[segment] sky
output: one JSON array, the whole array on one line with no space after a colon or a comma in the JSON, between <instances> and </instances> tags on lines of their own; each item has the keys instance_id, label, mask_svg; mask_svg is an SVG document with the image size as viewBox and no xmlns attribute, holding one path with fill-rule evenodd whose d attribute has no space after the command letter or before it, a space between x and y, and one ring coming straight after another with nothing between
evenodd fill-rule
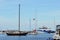
<instances>
[{"instance_id":1,"label":"sky","mask_svg":"<svg viewBox=\"0 0 60 40\"><path fill-rule=\"evenodd\" d=\"M60 25L60 0L0 0L0 30L18 30L18 20L19 6L18 6L20 3L20 29L23 30L28 30L38 29L40 27L45 26L51 28L53 30L57 29L56 28L56 25ZM35 20L32 19L36 18L35 19ZM30 29L30 28L31 28L32 29Z\"/></svg>"}]
</instances>

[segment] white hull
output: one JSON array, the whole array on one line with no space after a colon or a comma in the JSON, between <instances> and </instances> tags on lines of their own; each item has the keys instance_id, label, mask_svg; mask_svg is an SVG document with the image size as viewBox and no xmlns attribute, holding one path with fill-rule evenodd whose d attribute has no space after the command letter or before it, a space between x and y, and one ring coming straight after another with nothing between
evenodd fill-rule
<instances>
[{"instance_id":1,"label":"white hull","mask_svg":"<svg viewBox=\"0 0 60 40\"><path fill-rule=\"evenodd\" d=\"M27 34L31 35L37 35L39 33L37 32L31 32Z\"/></svg>"},{"instance_id":2,"label":"white hull","mask_svg":"<svg viewBox=\"0 0 60 40\"><path fill-rule=\"evenodd\" d=\"M56 39L60 39L60 36L57 34L56 33L53 37L53 39L58 40Z\"/></svg>"}]
</instances>

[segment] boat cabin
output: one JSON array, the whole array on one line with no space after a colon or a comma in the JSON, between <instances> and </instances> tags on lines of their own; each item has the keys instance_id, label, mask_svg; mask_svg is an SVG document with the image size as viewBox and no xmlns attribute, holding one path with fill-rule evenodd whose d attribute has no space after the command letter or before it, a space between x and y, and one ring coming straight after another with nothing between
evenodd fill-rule
<instances>
[{"instance_id":1,"label":"boat cabin","mask_svg":"<svg viewBox=\"0 0 60 40\"><path fill-rule=\"evenodd\" d=\"M60 36L60 25L57 25L56 27L56 31L59 36Z\"/></svg>"},{"instance_id":2,"label":"boat cabin","mask_svg":"<svg viewBox=\"0 0 60 40\"><path fill-rule=\"evenodd\" d=\"M56 32L53 37L54 40L60 40L60 25L56 25Z\"/></svg>"}]
</instances>

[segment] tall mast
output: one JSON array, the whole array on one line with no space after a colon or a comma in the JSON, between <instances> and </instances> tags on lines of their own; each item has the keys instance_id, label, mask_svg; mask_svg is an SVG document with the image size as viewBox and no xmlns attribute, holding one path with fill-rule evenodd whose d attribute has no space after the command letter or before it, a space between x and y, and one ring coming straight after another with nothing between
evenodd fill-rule
<instances>
[{"instance_id":1,"label":"tall mast","mask_svg":"<svg viewBox=\"0 0 60 40\"><path fill-rule=\"evenodd\" d=\"M18 25L18 31L20 31L20 3L19 5L19 15L18 20L19 18Z\"/></svg>"},{"instance_id":2,"label":"tall mast","mask_svg":"<svg viewBox=\"0 0 60 40\"><path fill-rule=\"evenodd\" d=\"M30 30L31 32L31 19L29 19L29 24Z\"/></svg>"}]
</instances>

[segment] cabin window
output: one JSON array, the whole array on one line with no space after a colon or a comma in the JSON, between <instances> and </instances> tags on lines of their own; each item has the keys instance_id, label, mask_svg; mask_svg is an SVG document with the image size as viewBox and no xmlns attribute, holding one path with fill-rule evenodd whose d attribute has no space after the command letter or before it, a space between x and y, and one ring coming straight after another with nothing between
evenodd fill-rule
<instances>
[{"instance_id":1,"label":"cabin window","mask_svg":"<svg viewBox=\"0 0 60 40\"><path fill-rule=\"evenodd\" d=\"M58 34L60 33L55 33Z\"/></svg>"},{"instance_id":2,"label":"cabin window","mask_svg":"<svg viewBox=\"0 0 60 40\"><path fill-rule=\"evenodd\" d=\"M60 35L60 29L59 31L59 37Z\"/></svg>"}]
</instances>

